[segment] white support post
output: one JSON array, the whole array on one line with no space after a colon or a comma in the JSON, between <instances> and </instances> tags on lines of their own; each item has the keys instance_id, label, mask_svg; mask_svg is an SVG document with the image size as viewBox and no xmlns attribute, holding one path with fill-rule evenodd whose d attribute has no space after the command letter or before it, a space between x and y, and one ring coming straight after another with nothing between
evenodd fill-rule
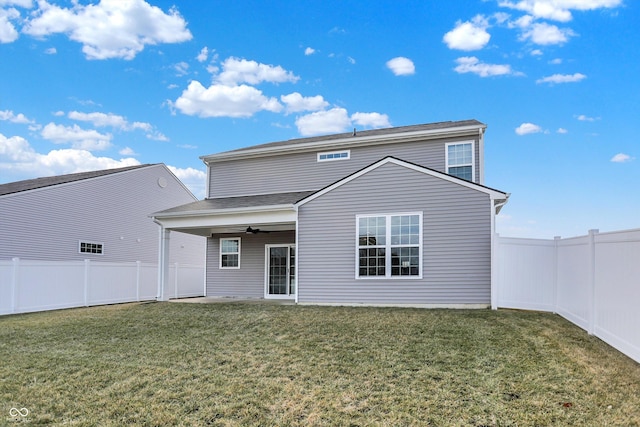
<instances>
[{"instance_id":1,"label":"white support post","mask_svg":"<svg viewBox=\"0 0 640 427\"><path fill-rule=\"evenodd\" d=\"M174 298L178 298L179 293L178 291L179 271L179 265L177 261L174 265L174 270L175 268L174 275Z\"/></svg>"},{"instance_id":2,"label":"white support post","mask_svg":"<svg viewBox=\"0 0 640 427\"><path fill-rule=\"evenodd\" d=\"M13 265L11 291L11 307L10 312L15 313L17 309L18 303L17 304L18 295L19 277L20 259L16 257L12 259Z\"/></svg>"},{"instance_id":3,"label":"white support post","mask_svg":"<svg viewBox=\"0 0 640 427\"><path fill-rule=\"evenodd\" d=\"M169 299L166 287L168 285L170 265L169 249L170 245L170 231L161 226L160 231L159 261L158 266L159 266L158 283L158 293L157 300L162 301L168 301Z\"/></svg>"},{"instance_id":4,"label":"white support post","mask_svg":"<svg viewBox=\"0 0 640 427\"><path fill-rule=\"evenodd\" d=\"M595 292L595 265L596 261L595 250L595 236L600 231L597 229L589 230L588 241L589 248L588 273L588 299L589 303L588 314L588 331L589 335L593 335L595 332L596 320L596 306L597 304Z\"/></svg>"},{"instance_id":5,"label":"white support post","mask_svg":"<svg viewBox=\"0 0 640 427\"><path fill-rule=\"evenodd\" d=\"M83 298L84 302L84 306L87 307L89 306L89 280L90 260L85 258L84 263L84 294Z\"/></svg>"},{"instance_id":6,"label":"white support post","mask_svg":"<svg viewBox=\"0 0 640 427\"><path fill-rule=\"evenodd\" d=\"M136 261L136 301L140 302L140 283L141 265L141 261Z\"/></svg>"}]
</instances>

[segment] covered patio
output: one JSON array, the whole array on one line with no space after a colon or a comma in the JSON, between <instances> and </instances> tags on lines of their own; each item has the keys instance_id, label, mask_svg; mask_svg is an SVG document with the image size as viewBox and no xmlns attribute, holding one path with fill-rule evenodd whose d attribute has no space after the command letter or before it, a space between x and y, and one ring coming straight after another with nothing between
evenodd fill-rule
<instances>
[{"instance_id":1,"label":"covered patio","mask_svg":"<svg viewBox=\"0 0 640 427\"><path fill-rule=\"evenodd\" d=\"M179 206L152 214L153 220L160 226L158 295L160 300L168 300L169 243L173 231L207 237L207 262L206 281L207 297L228 297L223 289L239 281L249 282L245 295L237 295L238 289L234 289L234 297L287 299L296 300L296 265L295 248L297 229L297 209L295 203L313 193L312 191L207 199ZM264 293L257 294L256 283L259 279L260 287L264 286ZM228 254L223 253L227 247L231 248Z\"/></svg>"}]
</instances>

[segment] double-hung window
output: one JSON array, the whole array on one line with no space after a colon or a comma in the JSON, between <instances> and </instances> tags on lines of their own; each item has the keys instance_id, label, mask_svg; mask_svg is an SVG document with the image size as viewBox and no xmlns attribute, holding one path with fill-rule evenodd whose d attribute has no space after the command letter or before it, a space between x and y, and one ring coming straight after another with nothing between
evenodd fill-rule
<instances>
[{"instance_id":1,"label":"double-hung window","mask_svg":"<svg viewBox=\"0 0 640 427\"><path fill-rule=\"evenodd\" d=\"M448 174L470 181L474 180L475 167L474 162L474 154L473 142L461 142L459 143L448 143L445 147L446 166Z\"/></svg>"},{"instance_id":2,"label":"double-hung window","mask_svg":"<svg viewBox=\"0 0 640 427\"><path fill-rule=\"evenodd\" d=\"M422 213L408 213L406 214L369 215L360 215L356 217L357 227L357 261L356 278L422 278Z\"/></svg>"},{"instance_id":3,"label":"double-hung window","mask_svg":"<svg viewBox=\"0 0 640 427\"><path fill-rule=\"evenodd\" d=\"M220 238L220 269L236 269L240 268L240 245L241 241L239 237L237 238Z\"/></svg>"}]
</instances>

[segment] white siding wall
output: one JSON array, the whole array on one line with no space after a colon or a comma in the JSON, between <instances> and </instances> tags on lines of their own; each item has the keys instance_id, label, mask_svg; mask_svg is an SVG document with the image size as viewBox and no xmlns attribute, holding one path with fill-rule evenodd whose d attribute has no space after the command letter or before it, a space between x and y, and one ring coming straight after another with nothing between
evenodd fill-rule
<instances>
[{"instance_id":1,"label":"white siding wall","mask_svg":"<svg viewBox=\"0 0 640 427\"><path fill-rule=\"evenodd\" d=\"M299 302L322 303L419 304L490 304L490 292L491 202L486 194L394 164L388 163L300 207L299 220L298 266L299 270ZM355 279L356 253L356 215L423 211L423 279Z\"/></svg>"},{"instance_id":2,"label":"white siding wall","mask_svg":"<svg viewBox=\"0 0 640 427\"><path fill-rule=\"evenodd\" d=\"M330 184L387 156L392 156L443 172L445 172L445 144L449 142L462 141L474 141L476 164L476 183L479 178L479 160L480 156L478 138L462 138L360 147L356 146L350 147L350 160L317 162L317 153L332 150L324 149L308 152L212 163L210 169L209 197L222 197L268 193L315 190Z\"/></svg>"},{"instance_id":3,"label":"white siding wall","mask_svg":"<svg viewBox=\"0 0 640 427\"><path fill-rule=\"evenodd\" d=\"M131 262L158 263L158 250L159 228L148 216L154 212L194 201L193 197L162 164L81 181L0 197L0 259L9 260L15 257L34 260L83 260L87 258L103 262ZM174 232L171 244L171 262L204 263L205 238ZM104 255L81 254L78 250L78 240L103 243ZM158 185L158 178L164 179L168 185L163 188Z\"/></svg>"}]
</instances>

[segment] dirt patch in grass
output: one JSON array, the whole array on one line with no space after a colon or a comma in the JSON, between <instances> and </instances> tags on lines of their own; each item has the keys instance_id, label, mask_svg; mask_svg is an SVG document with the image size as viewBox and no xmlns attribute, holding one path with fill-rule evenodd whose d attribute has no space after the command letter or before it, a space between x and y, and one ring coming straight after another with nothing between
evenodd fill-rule
<instances>
[{"instance_id":1,"label":"dirt patch in grass","mask_svg":"<svg viewBox=\"0 0 640 427\"><path fill-rule=\"evenodd\" d=\"M194 304L154 303L132 304L0 317L0 424L27 421L37 424L104 425L458 425L470 426L537 425L640 425L640 365L556 315L542 313L511 311L284 306L261 304ZM27 417L10 415L11 408L28 408Z\"/></svg>"}]
</instances>

